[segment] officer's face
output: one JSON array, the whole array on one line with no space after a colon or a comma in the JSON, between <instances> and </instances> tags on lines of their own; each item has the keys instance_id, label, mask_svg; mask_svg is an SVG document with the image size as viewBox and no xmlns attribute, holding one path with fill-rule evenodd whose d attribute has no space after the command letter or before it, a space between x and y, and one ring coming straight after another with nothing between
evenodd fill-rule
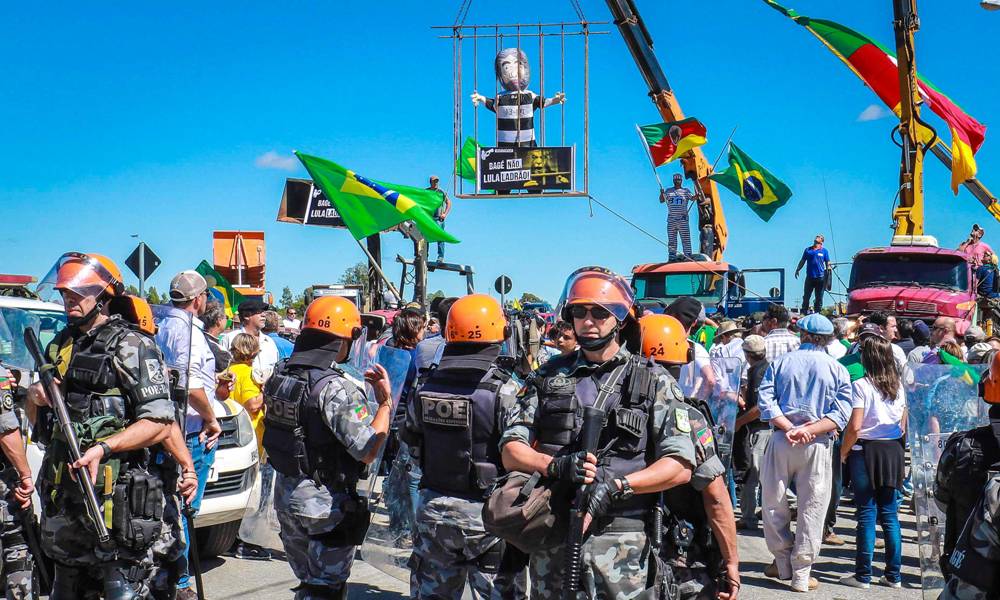
<instances>
[{"instance_id":1,"label":"officer's face","mask_svg":"<svg viewBox=\"0 0 1000 600\"><path fill-rule=\"evenodd\" d=\"M581 318L573 314L574 331L577 337L598 338L610 335L616 326L617 320L604 309L596 305L583 305L587 309ZM597 309L598 315L594 315L595 309Z\"/></svg>"},{"instance_id":2,"label":"officer's face","mask_svg":"<svg viewBox=\"0 0 1000 600\"><path fill-rule=\"evenodd\" d=\"M82 318L95 308L97 301L93 296L83 296L66 288L60 291L63 300L65 313L70 318Z\"/></svg>"}]
</instances>

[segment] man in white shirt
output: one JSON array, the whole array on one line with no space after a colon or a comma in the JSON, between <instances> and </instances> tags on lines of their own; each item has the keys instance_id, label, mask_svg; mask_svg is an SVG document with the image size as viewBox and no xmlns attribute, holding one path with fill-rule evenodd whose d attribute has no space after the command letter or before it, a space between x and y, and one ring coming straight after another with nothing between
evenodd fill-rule
<instances>
[{"instance_id":1,"label":"man in white shirt","mask_svg":"<svg viewBox=\"0 0 1000 600\"><path fill-rule=\"evenodd\" d=\"M259 381L264 382L273 372L275 366L279 359L278 349L274 341L263 332L265 318L263 313L267 311L267 305L260 300L255 298L243 300L238 309L238 313L241 327L223 335L220 343L224 348L229 349L234 338L240 333L246 333L257 336L260 344L260 352L254 360L253 365L254 372L259 376Z\"/></svg>"},{"instance_id":2,"label":"man in white shirt","mask_svg":"<svg viewBox=\"0 0 1000 600\"><path fill-rule=\"evenodd\" d=\"M722 322L715 334L715 339L708 355L713 358L738 358L745 361L745 357L743 349L743 341L741 336L745 331L745 329L739 328L734 321L727 320Z\"/></svg>"},{"instance_id":3,"label":"man in white shirt","mask_svg":"<svg viewBox=\"0 0 1000 600\"><path fill-rule=\"evenodd\" d=\"M291 307L286 310L286 315L282 323L282 327L286 329L293 330L297 333L301 327L301 321L297 316L297 310L293 307Z\"/></svg>"}]
</instances>

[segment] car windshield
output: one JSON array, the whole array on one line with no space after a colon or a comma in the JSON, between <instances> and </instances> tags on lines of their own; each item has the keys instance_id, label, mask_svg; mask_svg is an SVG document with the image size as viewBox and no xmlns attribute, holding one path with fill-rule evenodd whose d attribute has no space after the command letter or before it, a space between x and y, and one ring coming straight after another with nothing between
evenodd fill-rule
<instances>
[{"instance_id":1,"label":"car windshield","mask_svg":"<svg viewBox=\"0 0 1000 600\"><path fill-rule=\"evenodd\" d=\"M967 264L961 257L951 256L938 256L919 254L879 254L859 257L853 263L850 280L850 289L869 287L894 285L936 287L966 291L969 287Z\"/></svg>"},{"instance_id":2,"label":"car windshield","mask_svg":"<svg viewBox=\"0 0 1000 600\"><path fill-rule=\"evenodd\" d=\"M45 348L66 324L66 315L61 311L57 311L41 309L30 309L0 308L0 362L8 366L23 369L32 367L34 362L30 357L24 342L24 329L33 328L37 333L41 348Z\"/></svg>"},{"instance_id":3,"label":"car windshield","mask_svg":"<svg viewBox=\"0 0 1000 600\"><path fill-rule=\"evenodd\" d=\"M707 305L717 305L721 299L724 286L720 278L722 274L708 273L653 273L649 274L636 275L633 282L637 299L673 299L685 296L692 296Z\"/></svg>"}]
</instances>

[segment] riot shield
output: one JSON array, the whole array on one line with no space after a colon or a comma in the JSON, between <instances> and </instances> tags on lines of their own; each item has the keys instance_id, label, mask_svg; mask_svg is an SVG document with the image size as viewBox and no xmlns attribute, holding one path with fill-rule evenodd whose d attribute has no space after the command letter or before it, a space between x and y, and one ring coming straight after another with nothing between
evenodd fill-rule
<instances>
[{"instance_id":1,"label":"riot shield","mask_svg":"<svg viewBox=\"0 0 1000 600\"><path fill-rule=\"evenodd\" d=\"M24 331L30 328L34 330L37 336L41 337L42 324L40 317L24 310L11 308L0 308L0 363L5 367L23 372L33 371L35 367L34 363L24 343Z\"/></svg>"},{"instance_id":2,"label":"riot shield","mask_svg":"<svg viewBox=\"0 0 1000 600\"><path fill-rule=\"evenodd\" d=\"M719 457L727 469L731 465L736 416L739 409L738 403L742 371L745 363L740 358L719 357L708 360L714 376L714 383L709 387L704 385L707 395L703 400L711 413L713 424L711 435L715 440ZM700 439L708 439L703 434L699 434Z\"/></svg>"},{"instance_id":3,"label":"riot shield","mask_svg":"<svg viewBox=\"0 0 1000 600\"><path fill-rule=\"evenodd\" d=\"M977 365L949 366L943 365L921 365L909 370L904 378L907 397L908 415L908 438L911 455L911 474L914 491L913 499L917 522L917 539L924 600L935 600L943 588L944 582L939 563L943 550L945 515L934 499L935 482L938 462L948 439L953 433L968 430L988 423L988 407L978 396L978 375L983 366Z\"/></svg>"},{"instance_id":4,"label":"riot shield","mask_svg":"<svg viewBox=\"0 0 1000 600\"><path fill-rule=\"evenodd\" d=\"M375 461L369 466L367 479L359 482L359 494L368 497L372 519L365 541L360 549L362 558L374 567L403 582L409 582L409 569L407 564L412 548L411 535L415 510L410 499L409 485L411 468L418 468L411 464L410 455L404 443L391 459L391 466L384 471L381 464L390 438L383 447ZM411 354L407 351L382 345L378 346L373 361L387 370L391 383L394 415L400 401L410 364ZM374 398L373 390L368 386L369 398Z\"/></svg>"}]
</instances>

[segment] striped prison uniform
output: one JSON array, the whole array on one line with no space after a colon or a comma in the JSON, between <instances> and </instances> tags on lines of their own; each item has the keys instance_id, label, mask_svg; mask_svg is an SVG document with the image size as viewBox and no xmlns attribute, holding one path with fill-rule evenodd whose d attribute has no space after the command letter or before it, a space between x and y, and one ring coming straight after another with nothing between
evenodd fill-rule
<instances>
[{"instance_id":1,"label":"striped prison uniform","mask_svg":"<svg viewBox=\"0 0 1000 600\"><path fill-rule=\"evenodd\" d=\"M544 99L530 90L499 93L496 99L486 98L486 107L497 114L497 147L536 147L533 115L535 110L544 107Z\"/></svg>"},{"instance_id":2,"label":"striped prison uniform","mask_svg":"<svg viewBox=\"0 0 1000 600\"><path fill-rule=\"evenodd\" d=\"M693 195L687 188L682 187L678 188L671 188L666 191L666 203L668 207L667 232L669 255L671 259L677 255L677 245L676 238L679 233L681 240L684 254L688 256L692 255L688 210L689 202L693 199Z\"/></svg>"}]
</instances>

